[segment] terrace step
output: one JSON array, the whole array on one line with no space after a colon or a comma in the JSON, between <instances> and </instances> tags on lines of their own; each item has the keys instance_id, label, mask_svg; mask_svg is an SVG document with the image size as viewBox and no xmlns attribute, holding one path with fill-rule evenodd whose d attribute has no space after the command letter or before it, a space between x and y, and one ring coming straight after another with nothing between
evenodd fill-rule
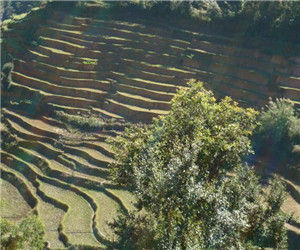
<instances>
[{"instance_id":1,"label":"terrace step","mask_svg":"<svg viewBox=\"0 0 300 250\"><path fill-rule=\"evenodd\" d=\"M149 90L158 91L169 93L176 93L180 86L177 86L179 87L170 84L160 83L162 82L157 82L146 80L139 78L131 78L118 75L116 78L121 84L131 85L140 88L144 88Z\"/></svg>"},{"instance_id":2,"label":"terrace step","mask_svg":"<svg viewBox=\"0 0 300 250\"><path fill-rule=\"evenodd\" d=\"M144 20L140 23L135 23L127 22L125 25L125 22L108 21L98 20L99 24L103 27L115 28L115 30L130 30L131 32L138 33L139 31L142 33L148 33L149 31L153 34L148 34L148 37L152 39L151 42L159 38L164 40L169 39L169 41L178 42L177 46L187 47L191 41L187 41L192 35L193 37L191 44L199 49L199 47L206 50L211 50L210 52L216 53L220 53L231 56L243 57L251 59L254 55L256 61L261 60L268 62L272 61L270 56L263 55L257 51L259 50L247 49L239 47L234 44L234 48L232 45L233 39L229 39L224 37L188 31L189 30L176 29L173 27L169 27L158 24L154 25L156 28L153 28L153 22L152 26L146 25L141 25ZM87 22L83 24L81 19L81 22L75 21L77 24L81 24L85 26L90 24L92 20L84 20ZM225 39L227 44L232 44L230 45L224 45L219 41L225 41ZM182 40L177 40L173 37L178 37L179 33ZM162 32L163 36L158 35ZM144 35L144 39L148 38ZM166 27L168 31L166 33ZM153 29L157 32L153 32ZM163 43L161 41L157 43ZM216 45L216 40L218 44Z\"/></svg>"},{"instance_id":3,"label":"terrace step","mask_svg":"<svg viewBox=\"0 0 300 250\"><path fill-rule=\"evenodd\" d=\"M65 26L61 25L60 28L68 28L71 30L84 30L86 26L97 28L101 27L105 27L109 29L122 30L125 32L137 33L142 35L144 39L159 38L161 39L160 43L167 42L172 42L176 44L176 46L185 46L189 43L184 41L168 38L169 32L160 28L156 28L152 26L147 26L136 23L128 22L114 21L100 20L85 18L79 18L75 17L71 20L69 20L69 24L74 24L71 26ZM50 24L59 26L59 23L55 22L51 22Z\"/></svg>"},{"instance_id":4,"label":"terrace step","mask_svg":"<svg viewBox=\"0 0 300 250\"><path fill-rule=\"evenodd\" d=\"M15 71L24 75L27 75L30 71L30 76L46 81L59 85L67 87L88 88L93 87L93 89L108 91L110 88L110 82L106 80L101 80L78 78L63 77L63 76L49 74L49 72L40 69L40 65L36 63L28 64L26 62L22 61L17 61L15 65Z\"/></svg>"},{"instance_id":5,"label":"terrace step","mask_svg":"<svg viewBox=\"0 0 300 250\"><path fill-rule=\"evenodd\" d=\"M51 178L57 181L75 185L80 186L88 186L91 182L95 187L103 185L99 180L101 179L91 176L84 176L86 178L79 176L83 174L77 174L71 171L65 172L60 171L66 168L61 165L54 162L50 162L50 161L41 157L38 153L31 150L20 147L18 149L14 150L14 154L28 164L35 165L35 170L39 169L40 174Z\"/></svg>"},{"instance_id":6,"label":"terrace step","mask_svg":"<svg viewBox=\"0 0 300 250\"><path fill-rule=\"evenodd\" d=\"M56 57L56 60L61 60L65 61L69 58L74 56L74 54L61 50L45 46L39 45L39 46L35 48L36 52L43 55L48 57L52 59Z\"/></svg>"},{"instance_id":7,"label":"terrace step","mask_svg":"<svg viewBox=\"0 0 300 250\"><path fill-rule=\"evenodd\" d=\"M166 75L173 76L180 78L195 78L196 74L193 72L177 68L171 67L165 67L161 65L153 65L143 61L137 61L130 59L122 58L121 61L127 66L133 67L137 67L143 70L153 72L153 73Z\"/></svg>"},{"instance_id":8,"label":"terrace step","mask_svg":"<svg viewBox=\"0 0 300 250\"><path fill-rule=\"evenodd\" d=\"M251 72L252 77L262 78L264 77L269 78L276 71L276 67L266 63L262 63L258 64L258 62L254 59L251 60L238 57L233 57L220 55L212 53L208 53L207 51L203 51L200 49L196 49L192 50L188 49L188 51L192 51L190 53L194 52L194 58L189 60L194 60L202 62L205 62L208 66L212 63L214 63L222 65L225 67L237 69L248 74L250 74Z\"/></svg>"},{"instance_id":9,"label":"terrace step","mask_svg":"<svg viewBox=\"0 0 300 250\"><path fill-rule=\"evenodd\" d=\"M88 202L84 198L73 192L69 190L56 186L46 183L41 183L41 190L50 196L58 200L66 202L68 204L69 208L66 214L63 219L62 224L63 230L68 239L69 242L72 242L72 244L97 246L99 248L99 243L93 234L92 227L92 220L94 213Z\"/></svg>"},{"instance_id":10,"label":"terrace step","mask_svg":"<svg viewBox=\"0 0 300 250\"><path fill-rule=\"evenodd\" d=\"M25 60L34 61L45 63L51 65L68 68L70 69L82 71L95 71L97 66L98 60L96 59L82 57L78 57L74 55L68 57L62 58L60 56L56 56L53 52L51 56L44 55L41 50L38 53L37 50L31 49L33 50L28 50L28 52L25 58L24 57ZM93 61L93 64L88 64L85 62L90 62L88 61Z\"/></svg>"},{"instance_id":11,"label":"terrace step","mask_svg":"<svg viewBox=\"0 0 300 250\"><path fill-rule=\"evenodd\" d=\"M137 95L134 95L123 92L117 92L111 97L115 100L119 102L126 103L126 104L136 106L147 109L167 110L170 110L171 106L172 105L168 102L156 101L149 98L145 98Z\"/></svg>"},{"instance_id":12,"label":"terrace step","mask_svg":"<svg viewBox=\"0 0 300 250\"><path fill-rule=\"evenodd\" d=\"M207 71L210 71L217 74L226 72L227 75L234 76L242 80L251 81L249 82L258 83L264 85L268 84L269 77L259 74L252 70L246 70L228 65L226 65L219 63L215 61L211 61L211 63L208 63L204 61L200 61L192 59L184 59L183 61L183 65L186 66L195 68Z\"/></svg>"},{"instance_id":13,"label":"terrace step","mask_svg":"<svg viewBox=\"0 0 300 250\"><path fill-rule=\"evenodd\" d=\"M277 80L277 83L280 85L293 88L300 88L300 77L283 76L279 76Z\"/></svg>"},{"instance_id":14,"label":"terrace step","mask_svg":"<svg viewBox=\"0 0 300 250\"><path fill-rule=\"evenodd\" d=\"M116 90L120 92L136 95L154 100L159 101L163 101L168 102L173 98L174 94L172 93L168 93L160 91L156 91L150 90L143 88L133 86L120 83L120 84L117 85Z\"/></svg>"},{"instance_id":15,"label":"terrace step","mask_svg":"<svg viewBox=\"0 0 300 250\"><path fill-rule=\"evenodd\" d=\"M65 113L73 115L84 114L90 113L90 109L80 108L67 106L55 104L56 103L48 103L48 107L49 106L55 111L63 111Z\"/></svg>"},{"instance_id":16,"label":"terrace step","mask_svg":"<svg viewBox=\"0 0 300 250\"><path fill-rule=\"evenodd\" d=\"M66 87L58 85L36 78L24 75L20 73L16 72L12 72L12 78L14 82L39 90L56 95L65 95L73 97L78 97L85 98L87 95L91 100L95 100L99 101L104 99L106 94L104 91L96 89L86 88L70 87Z\"/></svg>"},{"instance_id":17,"label":"terrace step","mask_svg":"<svg viewBox=\"0 0 300 250\"><path fill-rule=\"evenodd\" d=\"M127 70L126 72L130 77L140 78L146 80L148 80L156 82L163 82L163 83L175 85L178 80L178 79L173 76L166 75L160 74L156 74L151 72L140 70L139 70L136 68L127 68ZM123 72L121 73L125 73L125 72Z\"/></svg>"},{"instance_id":18,"label":"terrace step","mask_svg":"<svg viewBox=\"0 0 300 250\"><path fill-rule=\"evenodd\" d=\"M137 122L142 120L147 123L151 122L152 118L157 116L160 115L164 115L168 113L167 111L151 109L143 109L136 106L127 105L127 104L120 103L112 99L107 99L108 103L104 105L104 108L110 112L111 112L124 115L129 121Z\"/></svg>"},{"instance_id":19,"label":"terrace step","mask_svg":"<svg viewBox=\"0 0 300 250\"><path fill-rule=\"evenodd\" d=\"M25 171L25 169L31 170L29 172L32 177L33 178L37 178L41 179L44 183L51 184L51 188L55 186L60 189L65 190L69 193L69 194L71 198L72 193L76 194L77 195L86 202L91 208L91 213L89 217L91 218L90 223L94 220L95 216L93 215L95 214L97 210L97 206L94 202L92 198L85 193L83 192L79 189L73 186L68 185L55 179L47 177L42 174L37 173L37 168L35 167L31 164L26 163L22 163L21 171ZM86 229L91 228L92 236L93 237L95 237L93 227L94 229L94 223L92 223L93 225L89 224ZM10 155L9 156L10 157L18 161L18 158L14 156ZM95 241L98 245L98 237L96 241L95 240L92 245L95 245ZM44 191L46 192L49 191L49 187ZM68 213L72 208L70 205L69 208ZM63 190L58 193L63 194ZM79 224L77 224L81 227L83 225ZM88 211L88 209L86 210L81 210L84 211ZM5 154L6 157L9 155ZM19 171L20 167L18 170Z\"/></svg>"},{"instance_id":20,"label":"terrace step","mask_svg":"<svg viewBox=\"0 0 300 250\"><path fill-rule=\"evenodd\" d=\"M93 197L94 201L97 205L98 208L95 217L96 215L96 223L95 227L99 230L98 231L102 238L108 240L108 239L112 239L117 236L113 233L111 226L110 228L109 223L112 223L116 217L119 213L120 207L118 203L114 200L107 196L107 194L108 193L91 190L84 190L87 194Z\"/></svg>"},{"instance_id":21,"label":"terrace step","mask_svg":"<svg viewBox=\"0 0 300 250\"><path fill-rule=\"evenodd\" d=\"M47 154L49 158L51 156L58 158L64 151L63 145L58 148L51 145L57 145L59 142L51 138L34 134L30 131L27 130L10 120L5 117L3 122L8 128L20 138L24 140L31 141L31 142L26 144L26 147L30 148L33 147L34 149L38 148L42 154ZM108 157L112 159L113 154L111 153L110 146L104 142L109 136L104 134L100 134L96 133L94 138L90 139L86 141L82 139L78 139L78 141L72 139L72 142L67 141L63 142L67 145L74 146L80 146L97 150ZM86 166L90 166L95 167L87 162ZM75 155L71 155L72 161L74 161L72 157L75 157ZM36 145L32 146L33 141ZM96 168L100 170L98 165Z\"/></svg>"},{"instance_id":22,"label":"terrace step","mask_svg":"<svg viewBox=\"0 0 300 250\"><path fill-rule=\"evenodd\" d=\"M20 114L15 111L10 110L6 108L2 108L2 111L4 115L13 121L16 122L21 125L25 128L29 130L34 132L34 134L42 135L43 136L47 136L51 138L59 138L62 129L54 127L38 119L36 119L30 118Z\"/></svg>"},{"instance_id":23,"label":"terrace step","mask_svg":"<svg viewBox=\"0 0 300 250\"><path fill-rule=\"evenodd\" d=\"M295 88L285 87L281 86L280 88L283 90L283 94L282 92L283 97L291 99L291 100L299 102L300 100L300 88Z\"/></svg>"},{"instance_id":24,"label":"terrace step","mask_svg":"<svg viewBox=\"0 0 300 250\"><path fill-rule=\"evenodd\" d=\"M90 71L76 70L63 67L54 66L46 63L35 61L37 60L34 60L30 61L30 64L33 64L34 66L39 68L39 69L47 72L50 73L69 78L89 79L96 79L97 77L97 72L95 71ZM22 63L22 60L15 60L15 63Z\"/></svg>"},{"instance_id":25,"label":"terrace step","mask_svg":"<svg viewBox=\"0 0 300 250\"><path fill-rule=\"evenodd\" d=\"M63 243L59 241L59 236L57 230L59 224L63 215L63 211L46 202L39 198L36 198L38 203L36 209L40 218L42 222L45 227L45 232L44 239L48 244L49 248L62 248L64 247ZM2 176L3 179L8 174L14 177L15 183L24 183L19 186L22 190L29 194L34 190L31 191L27 184L26 185L27 181L17 172L13 170L8 167L1 167ZM28 187L24 189L24 184ZM16 206L20 206L19 202Z\"/></svg>"},{"instance_id":26,"label":"terrace step","mask_svg":"<svg viewBox=\"0 0 300 250\"><path fill-rule=\"evenodd\" d=\"M66 29L62 25L57 23L55 24L52 23L49 31L49 26L41 28L43 29L37 33L43 36L45 35L52 38L54 37L59 40L66 41L70 43L88 47L89 49L100 50L104 49L103 47L98 47L98 45L102 45L109 44L118 46L120 49L125 48L135 48L144 52L145 55L147 52L162 54L161 52L163 51L170 56L176 56L185 48L180 48L176 41L172 41L173 45L168 41L164 39L160 39L158 43L153 41L153 36L140 36L130 31L132 37L128 37L128 32L121 31L117 29L103 26L99 29L94 26L90 26L91 29L97 29L97 36L93 35L96 33L91 30L89 31L79 31L83 33L79 34L73 28L74 27ZM107 47L106 49L113 49L113 47ZM118 35L115 35L117 31Z\"/></svg>"},{"instance_id":27,"label":"terrace step","mask_svg":"<svg viewBox=\"0 0 300 250\"><path fill-rule=\"evenodd\" d=\"M8 167L9 171L22 180L26 183L30 183L29 186L33 185L32 190L36 190L36 194L39 196L37 208L38 214L46 228L45 233L45 240L48 241L50 246L52 247L58 246L62 246L61 242L58 240L59 238L57 231L59 224L63 215L63 211L66 211L67 207L65 204L50 197L45 194L40 188L40 184L38 180L36 180L32 171L33 170L27 171L30 167L15 157L2 151L2 155L4 155L3 159ZM47 211L47 213L44 212Z\"/></svg>"},{"instance_id":28,"label":"terrace step","mask_svg":"<svg viewBox=\"0 0 300 250\"><path fill-rule=\"evenodd\" d=\"M45 36L39 36L39 40L41 41L41 44L47 47L49 47L62 50L62 51L66 51L73 54L79 54L79 53L84 51L88 49L84 46L72 43L67 42L62 40L50 38Z\"/></svg>"},{"instance_id":29,"label":"terrace step","mask_svg":"<svg viewBox=\"0 0 300 250\"><path fill-rule=\"evenodd\" d=\"M92 106L96 107L101 106L103 105L94 100L91 100L83 98L59 95L55 95L50 93L47 93L43 91L39 91L35 89L12 82L12 86L11 86L10 90L13 95L13 97L17 100L22 98L26 98L30 100L30 97L36 97L38 103L35 103L36 105L38 104L42 105L43 104L47 105L47 103L55 103L59 105L68 105L72 107L85 108L91 108ZM50 111L46 109L42 111ZM37 106L35 107L38 108Z\"/></svg>"},{"instance_id":30,"label":"terrace step","mask_svg":"<svg viewBox=\"0 0 300 250\"><path fill-rule=\"evenodd\" d=\"M79 170L92 175L96 174L100 176L104 176L107 177L107 172L106 167L107 163L112 162L112 158L104 155L96 150L91 148L79 147L75 148L71 146L64 146L63 144L59 150L55 148L46 142L41 143L40 141L43 141L43 139L39 139L39 137L30 138L30 133L28 138L26 136L22 136L23 139L37 139L39 141L33 142L20 142L20 145L24 145L25 148L31 148L36 151L44 155L48 158L53 159L61 163L66 164L64 161L59 160L59 157L63 152L71 154L71 160L73 154L79 156L80 156L90 163L88 169L84 165L80 164L77 166ZM21 129L15 123L13 124L9 121L10 124L16 129ZM23 135L27 135L28 131L22 128L21 127ZM72 168L76 167L76 160L74 165L70 167ZM94 165L98 166L95 168L92 166ZM104 168L100 168L101 165ZM55 140L53 143L56 144Z\"/></svg>"},{"instance_id":31,"label":"terrace step","mask_svg":"<svg viewBox=\"0 0 300 250\"><path fill-rule=\"evenodd\" d=\"M59 157L63 156L64 151L69 152L71 150L66 149L62 144L59 149L56 148L51 145L52 144L56 145L59 142L49 138L45 138L32 134L18 125L14 123L9 120L6 120L6 125L7 121L10 129L24 140L30 140L28 141L23 141L19 142L19 145L27 149L32 149L40 154L45 155L46 158L53 159L60 163L65 165L72 169L75 169L80 172L86 173L91 175L102 176L107 177L108 173L107 174L107 169L100 168L99 166L95 167L89 164L81 164L77 162L72 158L68 160ZM17 130L23 131L21 132ZM78 149L77 154L78 156Z\"/></svg>"},{"instance_id":32,"label":"terrace step","mask_svg":"<svg viewBox=\"0 0 300 250\"><path fill-rule=\"evenodd\" d=\"M10 221L17 221L26 217L31 210L36 208L38 201L36 197L33 192L32 192L24 181L16 176L11 172L1 165L1 199L5 202L5 206L1 207L1 217L9 220Z\"/></svg>"},{"instance_id":33,"label":"terrace step","mask_svg":"<svg viewBox=\"0 0 300 250\"><path fill-rule=\"evenodd\" d=\"M79 143L69 142L71 143L66 142L66 144L75 147L81 147L90 148L95 150L99 152L100 152L108 157L113 159L114 154L113 153L109 145L109 144L106 143L102 141L85 141L83 142L77 142ZM106 137L104 138L109 138L107 137Z\"/></svg>"},{"instance_id":34,"label":"terrace step","mask_svg":"<svg viewBox=\"0 0 300 250\"><path fill-rule=\"evenodd\" d=\"M110 119L125 120L125 118L123 116L115 114L115 113L108 112L108 111L101 108L97 108L93 107L91 109L93 113L100 114L98 115L103 116Z\"/></svg>"},{"instance_id":35,"label":"terrace step","mask_svg":"<svg viewBox=\"0 0 300 250\"><path fill-rule=\"evenodd\" d=\"M151 64L161 64L166 65L173 66L177 65L178 59L177 55L173 55L169 53L162 53L166 48L160 49L153 52L153 44L149 42L148 46L142 45L138 42L133 41L134 44L112 43L108 37L102 37L101 42L98 42L99 38L89 36L84 40L72 37L67 36L62 34L58 34L54 37L61 39L69 41L73 43L76 42L80 44L84 44L89 47L81 51L78 49L74 55L79 56L87 55L92 58L99 58L104 59L105 51L109 51L109 55L107 55L105 61L109 58L111 62L114 57L114 61L121 56L126 57L137 60L144 60ZM67 53L74 52L74 50L63 47L60 44L56 45L53 40L51 44L45 43L43 47L48 46L49 49L52 46L60 48L67 52ZM95 38L95 42L91 44L87 40L92 38L91 37ZM45 54L49 55L48 51L44 51ZM67 60L65 64L70 64ZM59 40L55 41L59 43ZM44 60L48 60L45 57ZM119 42L120 38L117 42Z\"/></svg>"},{"instance_id":36,"label":"terrace step","mask_svg":"<svg viewBox=\"0 0 300 250\"><path fill-rule=\"evenodd\" d=\"M62 175L71 176L75 179L82 180L87 179L85 180L90 180L96 182L104 182L103 175L104 171L102 171L98 168L81 166L73 164L72 168L66 166L66 161L59 160L60 155L56 155L51 157L48 153L53 154L55 152L49 152L49 147L45 147L40 150L39 145L31 142L30 146L26 141L20 144L20 149L38 159L46 165L48 165L48 169L59 175L64 174ZM38 147L32 147L36 145ZM52 176L49 173L48 176ZM107 177L107 173L106 175L105 177Z\"/></svg>"}]
</instances>

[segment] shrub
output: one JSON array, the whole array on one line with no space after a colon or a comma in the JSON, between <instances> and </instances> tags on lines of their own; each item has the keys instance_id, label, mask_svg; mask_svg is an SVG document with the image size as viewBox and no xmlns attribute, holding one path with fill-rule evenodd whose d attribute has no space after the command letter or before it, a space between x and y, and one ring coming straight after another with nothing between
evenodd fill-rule
<instances>
[{"instance_id":1,"label":"shrub","mask_svg":"<svg viewBox=\"0 0 300 250\"><path fill-rule=\"evenodd\" d=\"M97 61L95 60L84 60L83 63L85 65L97 65Z\"/></svg>"},{"instance_id":2,"label":"shrub","mask_svg":"<svg viewBox=\"0 0 300 250\"><path fill-rule=\"evenodd\" d=\"M24 13L29 11L34 7L39 6L41 3L41 1L18 1L6 0L8 1L3 1L1 4L3 9L3 13L2 20L4 20L16 14L19 14Z\"/></svg>"},{"instance_id":3,"label":"shrub","mask_svg":"<svg viewBox=\"0 0 300 250\"><path fill-rule=\"evenodd\" d=\"M300 119L296 113L294 107L293 103L287 99L281 98L274 101L271 99L266 107L262 111L259 117L259 121L261 125L257 129L253 140L255 147L256 151L258 154L265 149L284 158L290 153L293 145L299 143L300 131Z\"/></svg>"},{"instance_id":4,"label":"shrub","mask_svg":"<svg viewBox=\"0 0 300 250\"><path fill-rule=\"evenodd\" d=\"M32 215L26 218L21 222L17 225L9 222L1 217L1 246L5 249L44 249L44 239L43 241L44 230L43 225L37 217Z\"/></svg>"},{"instance_id":5,"label":"shrub","mask_svg":"<svg viewBox=\"0 0 300 250\"><path fill-rule=\"evenodd\" d=\"M110 224L115 233L119 238L118 242L114 248L121 249L153 249L157 245L154 239L155 235L155 229L156 227L154 218L148 215L142 215L135 212L131 212L128 214L122 214L118 216L119 217Z\"/></svg>"},{"instance_id":6,"label":"shrub","mask_svg":"<svg viewBox=\"0 0 300 250\"><path fill-rule=\"evenodd\" d=\"M13 70L14 66L12 62L7 62L9 63L5 63L2 68L1 78L2 86L3 89L7 90L10 88L11 80L12 82L11 75L11 71Z\"/></svg>"},{"instance_id":7,"label":"shrub","mask_svg":"<svg viewBox=\"0 0 300 250\"><path fill-rule=\"evenodd\" d=\"M104 120L99 117L94 116L80 115L74 115L68 114L62 111L55 111L55 115L61 120L66 123L78 128L85 130L99 128L101 128L106 124Z\"/></svg>"},{"instance_id":8,"label":"shrub","mask_svg":"<svg viewBox=\"0 0 300 250\"><path fill-rule=\"evenodd\" d=\"M3 116L2 114L1 121L1 127L2 125L1 132L1 146L4 150L9 151L11 150L9 149L16 147L18 144L18 139L16 135L11 134L9 130L3 122Z\"/></svg>"}]
</instances>

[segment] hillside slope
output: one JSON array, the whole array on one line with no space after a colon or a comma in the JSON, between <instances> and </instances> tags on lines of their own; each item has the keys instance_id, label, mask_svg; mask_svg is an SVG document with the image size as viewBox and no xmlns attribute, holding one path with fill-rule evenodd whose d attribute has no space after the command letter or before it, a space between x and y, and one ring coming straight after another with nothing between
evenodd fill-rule
<instances>
[{"instance_id":1,"label":"hillside slope","mask_svg":"<svg viewBox=\"0 0 300 250\"><path fill-rule=\"evenodd\" d=\"M287 97L294 101L296 105L300 104L300 57L285 58L278 55L268 55L256 50L238 47L233 39L179 29L146 24L141 20L130 21L122 18L87 18L55 11L49 18L41 20L34 30L33 40L28 44L20 34L21 29L39 20L29 16L24 23L8 24L2 25L3 35L2 51L12 56L14 65L10 90L2 92L2 130L8 131L16 137L17 145L2 149L2 178L16 187L29 206L24 205L25 214L29 210L28 206L39 214L46 228L46 239L52 249L66 247L71 244L101 247L107 247L115 237L106 223L112 221L119 209L127 211L132 209L134 198L128 191L112 185L109 180L108 163L113 161L110 149L104 139L121 133L127 122L142 122L149 123L153 117L166 114L170 107L170 101L179 88L185 88L187 79L194 78L205 82L206 86L214 91L217 97L230 96L244 106L259 108L267 102L269 97ZM89 133L72 133L67 125L58 118L57 111L62 111L66 114L84 116L93 115L112 125L96 129ZM291 201L299 208L299 199ZM13 210L3 217L13 216ZM24 188L18 189L19 183Z\"/></svg>"}]
</instances>

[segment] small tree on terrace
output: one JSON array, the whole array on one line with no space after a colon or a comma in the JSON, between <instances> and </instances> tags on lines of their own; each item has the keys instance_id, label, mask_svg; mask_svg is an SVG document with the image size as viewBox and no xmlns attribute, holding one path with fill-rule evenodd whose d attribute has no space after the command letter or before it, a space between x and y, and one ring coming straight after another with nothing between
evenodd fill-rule
<instances>
[{"instance_id":1,"label":"small tree on terrace","mask_svg":"<svg viewBox=\"0 0 300 250\"><path fill-rule=\"evenodd\" d=\"M31 215L23 220L18 224L12 223L3 218L0 218L1 232L1 246L3 250L10 249L35 249L37 250L46 248L43 240L44 232L44 228L41 222L37 216Z\"/></svg>"},{"instance_id":2,"label":"small tree on terrace","mask_svg":"<svg viewBox=\"0 0 300 250\"><path fill-rule=\"evenodd\" d=\"M201 249L214 248L221 249L249 247L253 245L262 246L285 247L286 241L285 231L283 225L286 218L279 210L284 197L284 191L281 184L277 179L271 182L270 188L263 191L253 171L248 166L242 166L242 158L252 152L249 138L256 126L256 116L257 112L250 108L244 109L240 107L227 96L218 103L210 91L205 90L200 82L191 81L189 89L179 91L172 101L172 109L168 115L155 119L152 125L136 125L126 130L124 134L116 138L112 143L115 152L116 162L112 164L112 174L114 181L120 184L132 186L137 196L139 209L145 208L139 213L121 216L112 226L120 237L120 248L129 247L135 249Z\"/></svg>"}]
</instances>

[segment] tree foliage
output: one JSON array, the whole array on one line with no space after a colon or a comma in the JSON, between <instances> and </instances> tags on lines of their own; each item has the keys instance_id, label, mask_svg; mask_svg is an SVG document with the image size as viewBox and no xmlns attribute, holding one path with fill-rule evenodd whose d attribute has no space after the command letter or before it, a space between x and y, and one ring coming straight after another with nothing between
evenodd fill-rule
<instances>
[{"instance_id":1,"label":"tree foliage","mask_svg":"<svg viewBox=\"0 0 300 250\"><path fill-rule=\"evenodd\" d=\"M14 64L12 62L8 62L3 65L1 75L1 84L2 88L6 90L10 88L11 83L12 79L11 77L11 73L14 67Z\"/></svg>"},{"instance_id":2,"label":"tree foliage","mask_svg":"<svg viewBox=\"0 0 300 250\"><path fill-rule=\"evenodd\" d=\"M36 7L40 5L42 1L17 1L8 0L1 2L2 12L2 20L5 20L11 17L11 16L21 14L29 11L34 7Z\"/></svg>"},{"instance_id":3,"label":"tree foliage","mask_svg":"<svg viewBox=\"0 0 300 250\"><path fill-rule=\"evenodd\" d=\"M265 247L270 246L280 248L286 245L286 235L283 225L286 219L285 215L280 212L280 206L284 197L284 189L282 185L277 179L271 182L268 190L264 191L252 169L242 164L244 156L252 152L249 138L256 126L256 118L257 112L250 108L244 109L227 97L218 103L210 91L205 90L200 82L190 81L190 88L179 91L172 101L172 107L169 114L155 119L151 125L136 125L126 130L124 134L111 141L115 152L116 162L112 164L112 173L114 181L120 184L132 186L138 199L137 208L142 209L139 215L121 216L112 226L120 237L120 248L128 245L148 247L144 242L151 242L150 249L200 249L215 248L219 249L242 248L248 245ZM126 238L126 244L121 240ZM144 237L136 237L140 234Z\"/></svg>"},{"instance_id":4,"label":"tree foliage","mask_svg":"<svg viewBox=\"0 0 300 250\"><path fill-rule=\"evenodd\" d=\"M44 243L43 239L44 231L43 225L37 217L32 215L26 218L18 224L14 224L10 222L3 218L1 218L1 247L4 249L44 249Z\"/></svg>"},{"instance_id":5,"label":"tree foliage","mask_svg":"<svg viewBox=\"0 0 300 250\"><path fill-rule=\"evenodd\" d=\"M298 29L300 18L300 3L297 1L249 1L245 0L237 1L219 1L215 0L203 1L195 1L191 0L187 1L176 0L170 1L163 1L159 0L153 1L147 1L142 0L138 1L124 1L112 4L124 8L138 9L155 16L167 15L172 17L190 18L197 21L204 21L210 24L220 23L222 27L231 26L239 27L238 32L247 37L252 37L254 36L294 42L295 43L299 42Z\"/></svg>"},{"instance_id":6,"label":"tree foliage","mask_svg":"<svg viewBox=\"0 0 300 250\"><path fill-rule=\"evenodd\" d=\"M269 103L262 111L258 118L260 125L256 130L254 136L253 142L258 156L266 150L268 150L274 156L280 157L285 161L288 156L289 158L292 151L294 145L300 144L300 118L294 107L294 104L290 100L281 98L274 100L270 99Z\"/></svg>"}]
</instances>

